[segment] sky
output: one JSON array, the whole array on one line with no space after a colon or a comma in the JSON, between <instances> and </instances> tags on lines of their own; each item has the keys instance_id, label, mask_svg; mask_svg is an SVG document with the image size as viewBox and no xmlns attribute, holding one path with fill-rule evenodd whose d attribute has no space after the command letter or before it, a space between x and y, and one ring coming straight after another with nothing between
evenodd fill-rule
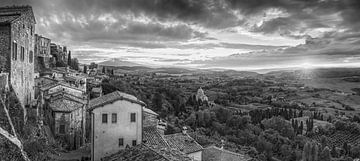
<instances>
[{"instance_id":1,"label":"sky","mask_svg":"<svg viewBox=\"0 0 360 161\"><path fill-rule=\"evenodd\" d=\"M0 5L11 5L28 4L32 6L36 17L36 32L51 39L55 43L67 46L72 52L72 56L78 58L81 63L99 62L115 58L150 66L205 68L222 68L242 70L254 70L301 67L309 68L316 67L360 67L360 0L354 0L196 0L1 0Z\"/></svg>"}]
</instances>

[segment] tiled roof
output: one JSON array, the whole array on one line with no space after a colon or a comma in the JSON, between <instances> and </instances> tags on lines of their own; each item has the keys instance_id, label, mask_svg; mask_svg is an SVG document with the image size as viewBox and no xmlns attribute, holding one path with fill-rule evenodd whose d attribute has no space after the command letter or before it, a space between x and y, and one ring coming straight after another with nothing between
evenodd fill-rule
<instances>
[{"instance_id":1,"label":"tiled roof","mask_svg":"<svg viewBox=\"0 0 360 161\"><path fill-rule=\"evenodd\" d=\"M6 14L8 15L4 14L0 14L0 23L8 23L18 18L19 16L20 18L20 14Z\"/></svg>"},{"instance_id":2,"label":"tiled roof","mask_svg":"<svg viewBox=\"0 0 360 161\"><path fill-rule=\"evenodd\" d=\"M96 88L92 88L92 92L99 93L102 91L100 87L94 87Z\"/></svg>"},{"instance_id":3,"label":"tiled roof","mask_svg":"<svg viewBox=\"0 0 360 161\"><path fill-rule=\"evenodd\" d=\"M75 96L64 91L57 91L59 92L55 92L50 94L46 96L44 96L48 99L54 100L65 97L67 98L83 104L86 104L87 102L87 97L81 98L77 96Z\"/></svg>"},{"instance_id":4,"label":"tiled roof","mask_svg":"<svg viewBox=\"0 0 360 161\"><path fill-rule=\"evenodd\" d=\"M202 153L202 159L208 161L246 161L251 160L251 157L233 152L223 149L219 148L215 146L211 146L204 149Z\"/></svg>"},{"instance_id":5,"label":"tiled roof","mask_svg":"<svg viewBox=\"0 0 360 161\"><path fill-rule=\"evenodd\" d=\"M143 111L150 114L155 115L157 116L158 114L150 109L149 109L145 107L144 106Z\"/></svg>"},{"instance_id":6,"label":"tiled roof","mask_svg":"<svg viewBox=\"0 0 360 161\"><path fill-rule=\"evenodd\" d=\"M203 149L201 145L197 143L194 139L187 134L179 133L175 133L177 134L164 135L164 137L167 142L171 148L175 148L187 154L192 153L199 151L200 151Z\"/></svg>"},{"instance_id":7,"label":"tiled roof","mask_svg":"<svg viewBox=\"0 0 360 161\"><path fill-rule=\"evenodd\" d=\"M70 99L65 97L64 97L62 98L61 98L54 100L49 103L49 107L54 111L61 112L70 112L82 107L84 104L81 103Z\"/></svg>"},{"instance_id":8,"label":"tiled roof","mask_svg":"<svg viewBox=\"0 0 360 161\"><path fill-rule=\"evenodd\" d=\"M103 158L103 161L191 161L191 159L184 154L176 150L172 150L168 148L158 148L141 144L136 146L119 151L119 152L108 157Z\"/></svg>"},{"instance_id":9,"label":"tiled roof","mask_svg":"<svg viewBox=\"0 0 360 161\"><path fill-rule=\"evenodd\" d=\"M64 82L56 82L54 83L48 84L40 88L40 90L45 91L57 86L59 86L59 85L67 87L75 90L82 91L82 90L76 87L70 85Z\"/></svg>"},{"instance_id":10,"label":"tiled roof","mask_svg":"<svg viewBox=\"0 0 360 161\"><path fill-rule=\"evenodd\" d=\"M96 108L107 104L112 103L115 101L120 100L125 100L130 102L139 104L143 106L145 106L145 103L139 100L134 96L118 91L117 91L110 93L94 99L90 100L89 105L89 109L87 110L92 110Z\"/></svg>"},{"instance_id":11,"label":"tiled roof","mask_svg":"<svg viewBox=\"0 0 360 161\"><path fill-rule=\"evenodd\" d=\"M4 7L0 7L0 23L8 23L13 21L20 17L23 14L30 11L31 12L32 12L32 8L29 6L8 6Z\"/></svg>"},{"instance_id":12,"label":"tiled roof","mask_svg":"<svg viewBox=\"0 0 360 161\"><path fill-rule=\"evenodd\" d=\"M169 146L162 135L158 132L157 127L150 126L148 127L143 127L143 142L148 145L154 146L165 147L169 147Z\"/></svg>"}]
</instances>

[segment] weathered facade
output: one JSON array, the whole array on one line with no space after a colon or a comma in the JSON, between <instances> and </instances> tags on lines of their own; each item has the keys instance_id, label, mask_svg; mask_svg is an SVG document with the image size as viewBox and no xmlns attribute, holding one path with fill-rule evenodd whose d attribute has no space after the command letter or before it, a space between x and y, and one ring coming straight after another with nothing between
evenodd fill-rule
<instances>
[{"instance_id":1,"label":"weathered facade","mask_svg":"<svg viewBox=\"0 0 360 161\"><path fill-rule=\"evenodd\" d=\"M150 126L157 127L159 121L158 116L158 114L153 111L149 109L144 107L143 110L143 116L144 120L143 122L143 126L146 127Z\"/></svg>"},{"instance_id":2,"label":"weathered facade","mask_svg":"<svg viewBox=\"0 0 360 161\"><path fill-rule=\"evenodd\" d=\"M49 68L54 65L52 64L51 63L51 59L52 55L50 53L50 48L51 40L48 38L44 37L40 35L35 34L35 50L34 48L35 56L35 71L39 71L42 68Z\"/></svg>"},{"instance_id":3,"label":"weathered facade","mask_svg":"<svg viewBox=\"0 0 360 161\"><path fill-rule=\"evenodd\" d=\"M85 107L86 109L86 103L80 99L74 99L74 97L70 95L62 93L63 94L49 98L47 101L48 103L45 109L45 115L46 121L50 126L51 129L58 140L61 140L68 145L68 149L77 149L84 144L86 112Z\"/></svg>"},{"instance_id":4,"label":"weathered facade","mask_svg":"<svg viewBox=\"0 0 360 161\"><path fill-rule=\"evenodd\" d=\"M89 111L91 115L91 157L93 161L98 161L102 158L111 155L128 146L134 146L140 144L142 141L142 126L143 119L142 114L143 110L142 110L145 105L142 101L138 100L136 97L117 91L94 99L89 102Z\"/></svg>"},{"instance_id":5,"label":"weathered facade","mask_svg":"<svg viewBox=\"0 0 360 161\"><path fill-rule=\"evenodd\" d=\"M19 100L23 106L30 104L34 96L34 47L35 29L35 25L36 21L31 7L29 6L13 6L11 7L4 7L0 8L0 69L5 72L9 73L9 80Z\"/></svg>"}]
</instances>

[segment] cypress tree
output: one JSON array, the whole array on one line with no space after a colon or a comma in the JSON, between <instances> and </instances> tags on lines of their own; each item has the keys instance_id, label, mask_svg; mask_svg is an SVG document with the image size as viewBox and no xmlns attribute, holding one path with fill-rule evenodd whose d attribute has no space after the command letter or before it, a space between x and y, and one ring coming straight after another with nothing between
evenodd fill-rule
<instances>
[{"instance_id":1,"label":"cypress tree","mask_svg":"<svg viewBox=\"0 0 360 161\"><path fill-rule=\"evenodd\" d=\"M87 73L87 66L85 64L83 71L85 73Z\"/></svg>"},{"instance_id":2,"label":"cypress tree","mask_svg":"<svg viewBox=\"0 0 360 161\"><path fill-rule=\"evenodd\" d=\"M69 51L68 56L68 61L67 63L70 67L72 63L71 52L71 51Z\"/></svg>"}]
</instances>

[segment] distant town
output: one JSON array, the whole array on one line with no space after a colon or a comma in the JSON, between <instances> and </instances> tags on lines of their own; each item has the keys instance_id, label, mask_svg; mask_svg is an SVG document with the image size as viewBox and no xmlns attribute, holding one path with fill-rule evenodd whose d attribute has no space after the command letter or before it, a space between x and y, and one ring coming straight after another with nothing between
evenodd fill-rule
<instances>
[{"instance_id":1,"label":"distant town","mask_svg":"<svg viewBox=\"0 0 360 161\"><path fill-rule=\"evenodd\" d=\"M247 71L168 68L153 68L137 65L131 66L124 65L116 59L101 63L81 64L71 52L70 44L57 44L45 36L35 33L36 23L33 11L31 6L11 6L0 8L0 92L1 96L0 123L0 160L9 161L23 160L28 161L43 161L47 160L64 161L220 161L340 161L360 160L360 70L356 68L316 69L304 69L270 72L263 74Z\"/></svg>"}]
</instances>

